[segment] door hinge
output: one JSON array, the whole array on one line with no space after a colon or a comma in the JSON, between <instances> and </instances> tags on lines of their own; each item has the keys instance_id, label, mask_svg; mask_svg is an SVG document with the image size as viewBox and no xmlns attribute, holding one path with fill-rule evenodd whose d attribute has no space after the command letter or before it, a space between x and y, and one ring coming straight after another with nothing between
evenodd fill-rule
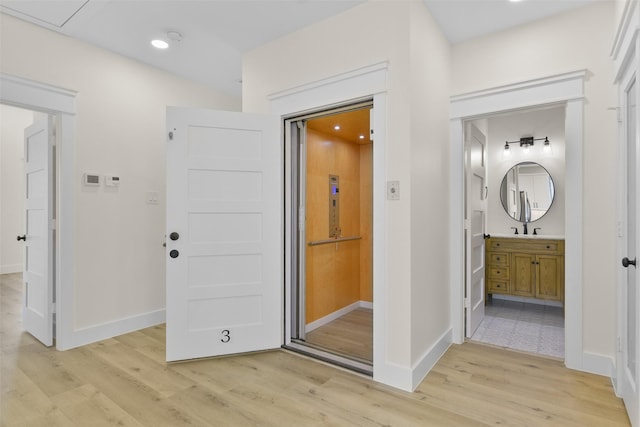
<instances>
[{"instance_id":1,"label":"door hinge","mask_svg":"<svg viewBox=\"0 0 640 427\"><path fill-rule=\"evenodd\" d=\"M464 221L464 228L465 230L469 230L470 228L470 220L466 219Z\"/></svg>"},{"instance_id":2,"label":"door hinge","mask_svg":"<svg viewBox=\"0 0 640 427\"><path fill-rule=\"evenodd\" d=\"M56 230L56 221L57 220L53 219L51 220L50 221L50 229L52 230Z\"/></svg>"},{"instance_id":3,"label":"door hinge","mask_svg":"<svg viewBox=\"0 0 640 427\"><path fill-rule=\"evenodd\" d=\"M174 137L173 131L170 131L168 134L169 140L173 140L173 135Z\"/></svg>"},{"instance_id":4,"label":"door hinge","mask_svg":"<svg viewBox=\"0 0 640 427\"><path fill-rule=\"evenodd\" d=\"M620 336L618 336L617 339L617 350L618 352L622 352L623 351L623 347L622 340Z\"/></svg>"},{"instance_id":5,"label":"door hinge","mask_svg":"<svg viewBox=\"0 0 640 427\"><path fill-rule=\"evenodd\" d=\"M464 308L469 309L470 307L470 302L468 297L465 297L464 300Z\"/></svg>"},{"instance_id":6,"label":"door hinge","mask_svg":"<svg viewBox=\"0 0 640 427\"><path fill-rule=\"evenodd\" d=\"M606 109L612 111L616 111L616 116L618 123L623 123L623 121L621 115L621 108L619 107L610 107Z\"/></svg>"},{"instance_id":7,"label":"door hinge","mask_svg":"<svg viewBox=\"0 0 640 427\"><path fill-rule=\"evenodd\" d=\"M50 313L55 314L56 312L56 303L51 303L50 306Z\"/></svg>"}]
</instances>

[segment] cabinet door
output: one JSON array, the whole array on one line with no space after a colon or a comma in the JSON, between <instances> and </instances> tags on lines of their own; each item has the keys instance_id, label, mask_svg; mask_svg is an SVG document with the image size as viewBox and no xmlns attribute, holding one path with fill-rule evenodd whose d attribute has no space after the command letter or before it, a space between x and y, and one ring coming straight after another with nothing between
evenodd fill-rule
<instances>
[{"instance_id":1,"label":"cabinet door","mask_svg":"<svg viewBox=\"0 0 640 427\"><path fill-rule=\"evenodd\" d=\"M562 284L563 282L563 257L555 255L539 255L537 258L537 275L536 294L537 298L544 299L563 301L564 292Z\"/></svg>"},{"instance_id":2,"label":"cabinet door","mask_svg":"<svg viewBox=\"0 0 640 427\"><path fill-rule=\"evenodd\" d=\"M517 253L513 253L511 256L512 271L511 280L511 294L521 296L534 297L535 293L535 265L534 263L536 259L535 255Z\"/></svg>"}]
</instances>

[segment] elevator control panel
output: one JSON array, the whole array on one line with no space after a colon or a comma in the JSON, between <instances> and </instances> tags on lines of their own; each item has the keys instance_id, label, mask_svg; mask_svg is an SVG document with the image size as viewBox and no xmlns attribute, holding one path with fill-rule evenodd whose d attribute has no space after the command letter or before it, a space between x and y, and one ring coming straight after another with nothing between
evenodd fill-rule
<instances>
[{"instance_id":1,"label":"elevator control panel","mask_svg":"<svg viewBox=\"0 0 640 427\"><path fill-rule=\"evenodd\" d=\"M329 238L335 238L340 237L341 232L340 228L339 219L339 177L335 175L329 175Z\"/></svg>"}]
</instances>

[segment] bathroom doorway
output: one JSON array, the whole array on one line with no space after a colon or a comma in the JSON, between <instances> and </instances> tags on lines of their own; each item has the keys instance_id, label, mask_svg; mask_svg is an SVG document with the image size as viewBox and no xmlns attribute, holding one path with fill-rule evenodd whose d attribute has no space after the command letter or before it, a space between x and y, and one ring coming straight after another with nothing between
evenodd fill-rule
<instances>
[{"instance_id":1,"label":"bathroom doorway","mask_svg":"<svg viewBox=\"0 0 640 427\"><path fill-rule=\"evenodd\" d=\"M467 328L466 335L470 340L561 359L565 358L564 343L564 305L565 169L565 104L500 113L469 121L486 136L486 201L485 246L484 250L486 264L485 281L485 317L472 331ZM511 193L516 186L520 195L526 195L526 211L517 206L519 202ZM521 144L522 140L533 145Z\"/></svg>"},{"instance_id":2,"label":"bathroom doorway","mask_svg":"<svg viewBox=\"0 0 640 427\"><path fill-rule=\"evenodd\" d=\"M291 300L291 343L286 347L371 375L373 362L373 286L372 273L373 145L370 122L373 102L365 101L286 120L285 126L291 145L292 207L291 242L293 261Z\"/></svg>"}]
</instances>

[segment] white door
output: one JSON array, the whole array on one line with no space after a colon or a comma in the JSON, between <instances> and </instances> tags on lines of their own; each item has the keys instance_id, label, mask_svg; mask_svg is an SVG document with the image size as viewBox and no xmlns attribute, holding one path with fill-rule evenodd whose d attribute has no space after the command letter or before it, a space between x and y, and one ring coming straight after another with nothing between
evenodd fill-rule
<instances>
[{"instance_id":1,"label":"white door","mask_svg":"<svg viewBox=\"0 0 640 427\"><path fill-rule=\"evenodd\" d=\"M53 118L45 114L36 114L34 124L25 129L24 145L25 203L25 234L17 238L24 241L24 266L23 279L25 286L23 309L23 323L25 330L47 346L53 345L53 300L54 296L53 283L53 230L52 226L53 210L53 178L51 180L53 152Z\"/></svg>"},{"instance_id":2,"label":"white door","mask_svg":"<svg viewBox=\"0 0 640 427\"><path fill-rule=\"evenodd\" d=\"M626 129L625 135L626 157L626 187L627 191L626 204L626 246L621 267L626 269L626 279L623 283L622 290L622 296L620 304L622 325L620 336L621 340L622 360L622 366L620 382L621 393L632 425L636 427L640 425L639 368L640 353L639 349L640 337L640 322L638 310L640 306L639 277L637 273L637 251L640 239L638 225L640 211L638 209L639 192L637 167L640 163L640 150L637 131L638 116L637 105L637 86L635 76L624 82L622 97L626 112L624 121Z\"/></svg>"},{"instance_id":3,"label":"white door","mask_svg":"<svg viewBox=\"0 0 640 427\"><path fill-rule=\"evenodd\" d=\"M487 195L485 162L486 156L485 148L486 137L475 125L469 124L466 136L466 192L467 204L466 215L467 221L466 244L467 249L466 264L466 295L465 299L466 319L466 336L471 337L484 318L485 306L485 246L484 242L485 228L486 199Z\"/></svg>"},{"instance_id":4,"label":"white door","mask_svg":"<svg viewBox=\"0 0 640 427\"><path fill-rule=\"evenodd\" d=\"M217 111L169 107L166 112L169 135L167 147L167 227L166 274L167 361L171 361L277 348L282 344L282 239L282 202L280 124L277 117Z\"/></svg>"}]
</instances>

